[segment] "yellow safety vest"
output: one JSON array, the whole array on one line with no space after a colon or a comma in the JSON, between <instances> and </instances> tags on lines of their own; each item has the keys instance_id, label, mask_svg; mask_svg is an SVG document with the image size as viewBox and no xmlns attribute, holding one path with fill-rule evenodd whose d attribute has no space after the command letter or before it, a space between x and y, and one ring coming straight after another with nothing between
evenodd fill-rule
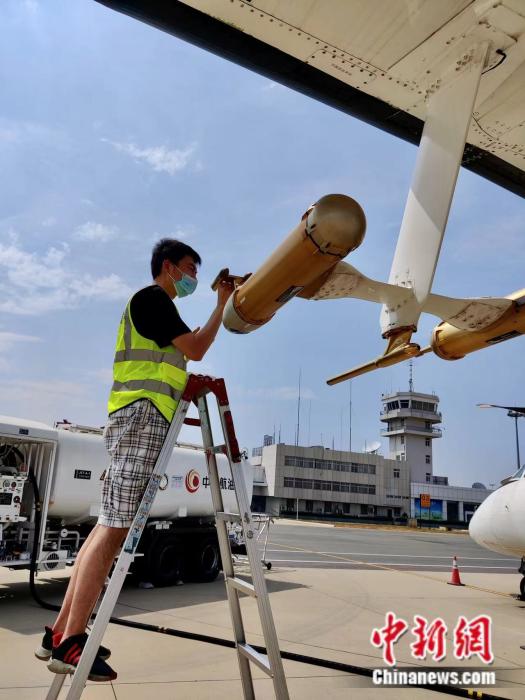
<instances>
[{"instance_id":1,"label":"yellow safety vest","mask_svg":"<svg viewBox=\"0 0 525 700\"><path fill-rule=\"evenodd\" d=\"M130 311L130 302L128 302L119 325L113 369L113 384L108 403L108 414L118 410L140 399L149 399L170 423L187 382L186 359L183 353L172 345L160 349L155 341L146 338L138 333L132 321Z\"/></svg>"}]
</instances>

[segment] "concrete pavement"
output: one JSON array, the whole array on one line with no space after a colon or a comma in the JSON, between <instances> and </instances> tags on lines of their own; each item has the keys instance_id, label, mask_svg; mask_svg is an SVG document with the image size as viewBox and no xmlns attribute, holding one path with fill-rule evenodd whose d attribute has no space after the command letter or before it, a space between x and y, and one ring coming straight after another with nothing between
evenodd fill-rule
<instances>
[{"instance_id":1,"label":"concrete pavement","mask_svg":"<svg viewBox=\"0 0 525 700\"><path fill-rule=\"evenodd\" d=\"M282 649L369 668L384 666L380 650L370 645L371 630L384 624L385 613L391 610L411 624L414 614L443 619L451 631L461 614L469 619L481 614L492 615L494 664L505 687L486 689L488 693L517 700L525 696L525 652L518 647L525 642L525 633L521 618L525 613L525 603L512 598L519 577L498 573L461 573L466 587L448 586L449 572L337 569L276 566L265 574ZM163 700L178 698L240 700L242 696L235 652L226 648L110 625L104 642L113 650L111 662L120 675L114 684L89 684L83 697L92 700L152 698ZM38 645L44 624L52 622L53 615L32 602L27 584L27 572L0 571L0 663L1 669L0 700L42 700L52 678L44 663L35 660L32 650ZM115 614L120 617L231 639L232 635L222 579L210 584L189 584L174 588L146 590L125 587ZM286 661L285 665L291 697L307 700L354 698L361 700L439 698L439 694L426 690L374 688L364 677ZM263 644L254 599L242 598L248 641ZM63 590L63 579L70 571L39 576L39 590L44 598L57 600ZM411 638L408 633L394 646L399 666L416 664L410 653ZM257 698L274 698L271 681L255 668L254 674ZM483 666L476 658L462 663L447 655L446 666Z\"/></svg>"}]
</instances>

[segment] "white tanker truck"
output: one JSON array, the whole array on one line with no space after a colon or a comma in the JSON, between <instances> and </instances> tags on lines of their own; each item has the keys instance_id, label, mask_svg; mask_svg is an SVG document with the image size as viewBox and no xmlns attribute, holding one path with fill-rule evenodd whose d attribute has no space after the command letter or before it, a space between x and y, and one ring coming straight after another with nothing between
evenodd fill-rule
<instances>
[{"instance_id":1,"label":"white tanker truck","mask_svg":"<svg viewBox=\"0 0 525 700\"><path fill-rule=\"evenodd\" d=\"M73 562L83 541L96 522L98 515L101 481L110 461L102 440L102 429L76 425L63 421L53 427L29 420L0 416L0 565L12 568L29 568L32 559L37 562L38 570L49 571L64 567ZM134 566L137 577L157 585L171 585L181 578L202 581L215 580L221 566L205 456L201 446L177 443L163 478L138 550L144 555L137 557ZM217 459L225 511L238 512L233 483L226 456L218 454ZM253 489L253 472L248 460L243 459L249 499ZM236 545L242 547L237 534Z\"/></svg>"}]
</instances>

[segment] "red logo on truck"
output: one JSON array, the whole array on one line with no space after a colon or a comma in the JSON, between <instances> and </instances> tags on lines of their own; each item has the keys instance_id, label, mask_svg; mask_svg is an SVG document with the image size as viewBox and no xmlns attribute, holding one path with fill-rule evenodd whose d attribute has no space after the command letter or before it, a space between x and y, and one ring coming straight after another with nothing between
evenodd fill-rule
<instances>
[{"instance_id":1,"label":"red logo on truck","mask_svg":"<svg viewBox=\"0 0 525 700\"><path fill-rule=\"evenodd\" d=\"M200 477L199 473L195 470L190 470L192 471L188 472L185 478L185 485L187 490L191 493L195 493L198 489L200 485Z\"/></svg>"}]
</instances>

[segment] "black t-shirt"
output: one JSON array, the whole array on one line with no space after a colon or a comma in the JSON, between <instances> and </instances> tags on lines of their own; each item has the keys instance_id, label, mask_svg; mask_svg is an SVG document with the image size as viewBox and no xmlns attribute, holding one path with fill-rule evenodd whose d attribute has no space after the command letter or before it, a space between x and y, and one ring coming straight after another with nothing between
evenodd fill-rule
<instances>
[{"instance_id":1,"label":"black t-shirt","mask_svg":"<svg viewBox=\"0 0 525 700\"><path fill-rule=\"evenodd\" d=\"M166 292L159 285L152 285L138 291L132 298L130 304L131 319L138 333L147 338L156 342L161 348L170 345L172 340L181 335L191 332L187 325L182 321L174 304Z\"/></svg>"}]
</instances>

